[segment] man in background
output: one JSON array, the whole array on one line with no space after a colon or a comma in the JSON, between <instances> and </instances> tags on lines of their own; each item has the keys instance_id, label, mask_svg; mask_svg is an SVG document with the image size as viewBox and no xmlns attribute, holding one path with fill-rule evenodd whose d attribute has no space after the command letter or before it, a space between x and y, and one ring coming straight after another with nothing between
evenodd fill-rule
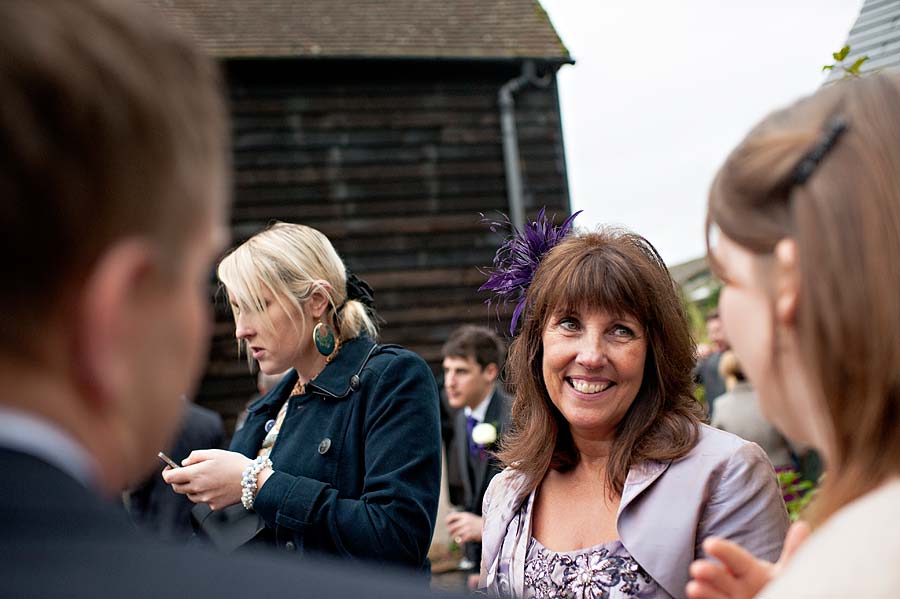
<instances>
[{"instance_id":1,"label":"man in background","mask_svg":"<svg viewBox=\"0 0 900 599\"><path fill-rule=\"evenodd\" d=\"M715 400L726 391L724 380L719 371L719 363L723 353L730 348L718 310L710 311L706 318L707 335L710 343L698 347L699 360L695 372L696 381L704 386L705 395L709 417L712 418Z\"/></svg>"},{"instance_id":2,"label":"man in background","mask_svg":"<svg viewBox=\"0 0 900 599\"><path fill-rule=\"evenodd\" d=\"M166 541L181 543L187 542L193 534L191 511L194 505L186 496L174 492L160 475L165 464L160 461L139 486L124 495L129 514L135 523ZM225 431L222 419L218 413L195 404L183 398L183 412L179 429L174 441L165 452L176 463L180 464L193 450L208 449L219 449L224 447Z\"/></svg>"},{"instance_id":3,"label":"man in background","mask_svg":"<svg viewBox=\"0 0 900 599\"><path fill-rule=\"evenodd\" d=\"M495 333L483 327L467 325L454 331L442 349L445 393L450 407L457 410L453 418L453 435L448 451L448 481L450 501L461 509L449 515L446 522L451 539L464 548L466 567L470 571L469 586L474 589L481 558L482 522L482 503L487 486L500 469L492 454L509 423L510 415L509 400L497 382L505 359L505 346Z\"/></svg>"}]
</instances>

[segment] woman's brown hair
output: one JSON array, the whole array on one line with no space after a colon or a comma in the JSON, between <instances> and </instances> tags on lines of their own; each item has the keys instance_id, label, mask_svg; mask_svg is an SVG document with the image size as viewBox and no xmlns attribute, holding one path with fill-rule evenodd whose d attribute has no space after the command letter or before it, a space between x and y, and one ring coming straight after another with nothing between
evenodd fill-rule
<instances>
[{"instance_id":1,"label":"woman's brown hair","mask_svg":"<svg viewBox=\"0 0 900 599\"><path fill-rule=\"evenodd\" d=\"M800 277L796 329L803 361L820 390L822 403L834 432L827 478L813 509L813 523L821 523L837 510L900 472L900 311L897 307L900 277L896 262L900 253L900 79L896 75L878 74L836 84L765 118L729 156L713 183L709 200L708 224L717 226L725 236L758 255L770 255L778 241L790 237L797 245ZM802 185L794 175L798 164L816 147L838 118L847 126ZM780 373L777 346L771 356L775 373Z\"/></svg>"},{"instance_id":2,"label":"woman's brown hair","mask_svg":"<svg viewBox=\"0 0 900 599\"><path fill-rule=\"evenodd\" d=\"M516 393L512 408L513 429L504 440L499 458L504 464L513 466L529 479L528 493L537 487L549 469L567 470L580 460L565 419L548 396L542 374L542 337L548 321L555 312L570 310L602 310L615 315L629 315L637 319L646 331L648 346L642 384L634 402L619 424L605 474L611 496L621 492L630 466L646 460L670 461L685 456L697 442L701 408L692 395L695 348L675 283L654 247L643 237L620 229L610 228L594 233L570 235L543 258L528 289L521 331L511 346L506 368Z\"/></svg>"}]
</instances>

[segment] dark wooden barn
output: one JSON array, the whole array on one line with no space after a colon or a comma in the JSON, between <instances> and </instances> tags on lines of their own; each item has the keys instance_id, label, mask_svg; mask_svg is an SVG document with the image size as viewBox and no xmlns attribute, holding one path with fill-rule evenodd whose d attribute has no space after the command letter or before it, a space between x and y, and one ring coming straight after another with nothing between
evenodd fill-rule
<instances>
[{"instance_id":1,"label":"dark wooden barn","mask_svg":"<svg viewBox=\"0 0 900 599\"><path fill-rule=\"evenodd\" d=\"M422 355L438 372L441 346L451 330L464 322L488 324L504 332L508 321L498 322L477 289L484 279L478 268L489 265L499 239L480 222L479 212L534 216L543 205L562 219L570 210L556 79L557 69L572 61L537 0L147 0L192 35L225 66L232 106L235 175L232 226L236 243L278 219L317 227L331 239L349 267L372 284L384 325L381 340L403 344ZM256 389L246 361L238 357L230 313L219 296L211 360L197 400L232 419Z\"/></svg>"}]
</instances>

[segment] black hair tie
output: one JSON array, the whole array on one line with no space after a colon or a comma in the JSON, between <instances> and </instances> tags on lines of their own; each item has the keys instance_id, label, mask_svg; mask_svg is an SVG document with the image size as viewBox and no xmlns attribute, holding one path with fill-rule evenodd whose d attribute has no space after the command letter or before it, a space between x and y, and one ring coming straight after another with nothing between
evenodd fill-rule
<instances>
[{"instance_id":1,"label":"black hair tie","mask_svg":"<svg viewBox=\"0 0 900 599\"><path fill-rule=\"evenodd\" d=\"M795 167L792 177L792 185L796 186L805 184L829 151L834 147L841 136L848 128L847 122L840 114L833 118L817 143L807 153Z\"/></svg>"},{"instance_id":2,"label":"black hair tie","mask_svg":"<svg viewBox=\"0 0 900 599\"><path fill-rule=\"evenodd\" d=\"M346 301L353 300L358 301L364 305L372 313L375 307L374 291L368 283L354 274L347 270L347 278L346 282L347 294L347 299L337 310L338 314L344 308Z\"/></svg>"}]
</instances>

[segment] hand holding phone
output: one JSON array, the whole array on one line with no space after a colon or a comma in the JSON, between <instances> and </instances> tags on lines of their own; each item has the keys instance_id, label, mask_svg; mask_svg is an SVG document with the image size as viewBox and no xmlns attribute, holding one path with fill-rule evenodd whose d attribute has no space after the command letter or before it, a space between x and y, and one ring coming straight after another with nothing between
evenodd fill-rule
<instances>
[{"instance_id":1,"label":"hand holding phone","mask_svg":"<svg viewBox=\"0 0 900 599\"><path fill-rule=\"evenodd\" d=\"M180 466L176 463L164 453L161 450L158 454L159 459L165 463L172 468L179 468Z\"/></svg>"}]
</instances>

